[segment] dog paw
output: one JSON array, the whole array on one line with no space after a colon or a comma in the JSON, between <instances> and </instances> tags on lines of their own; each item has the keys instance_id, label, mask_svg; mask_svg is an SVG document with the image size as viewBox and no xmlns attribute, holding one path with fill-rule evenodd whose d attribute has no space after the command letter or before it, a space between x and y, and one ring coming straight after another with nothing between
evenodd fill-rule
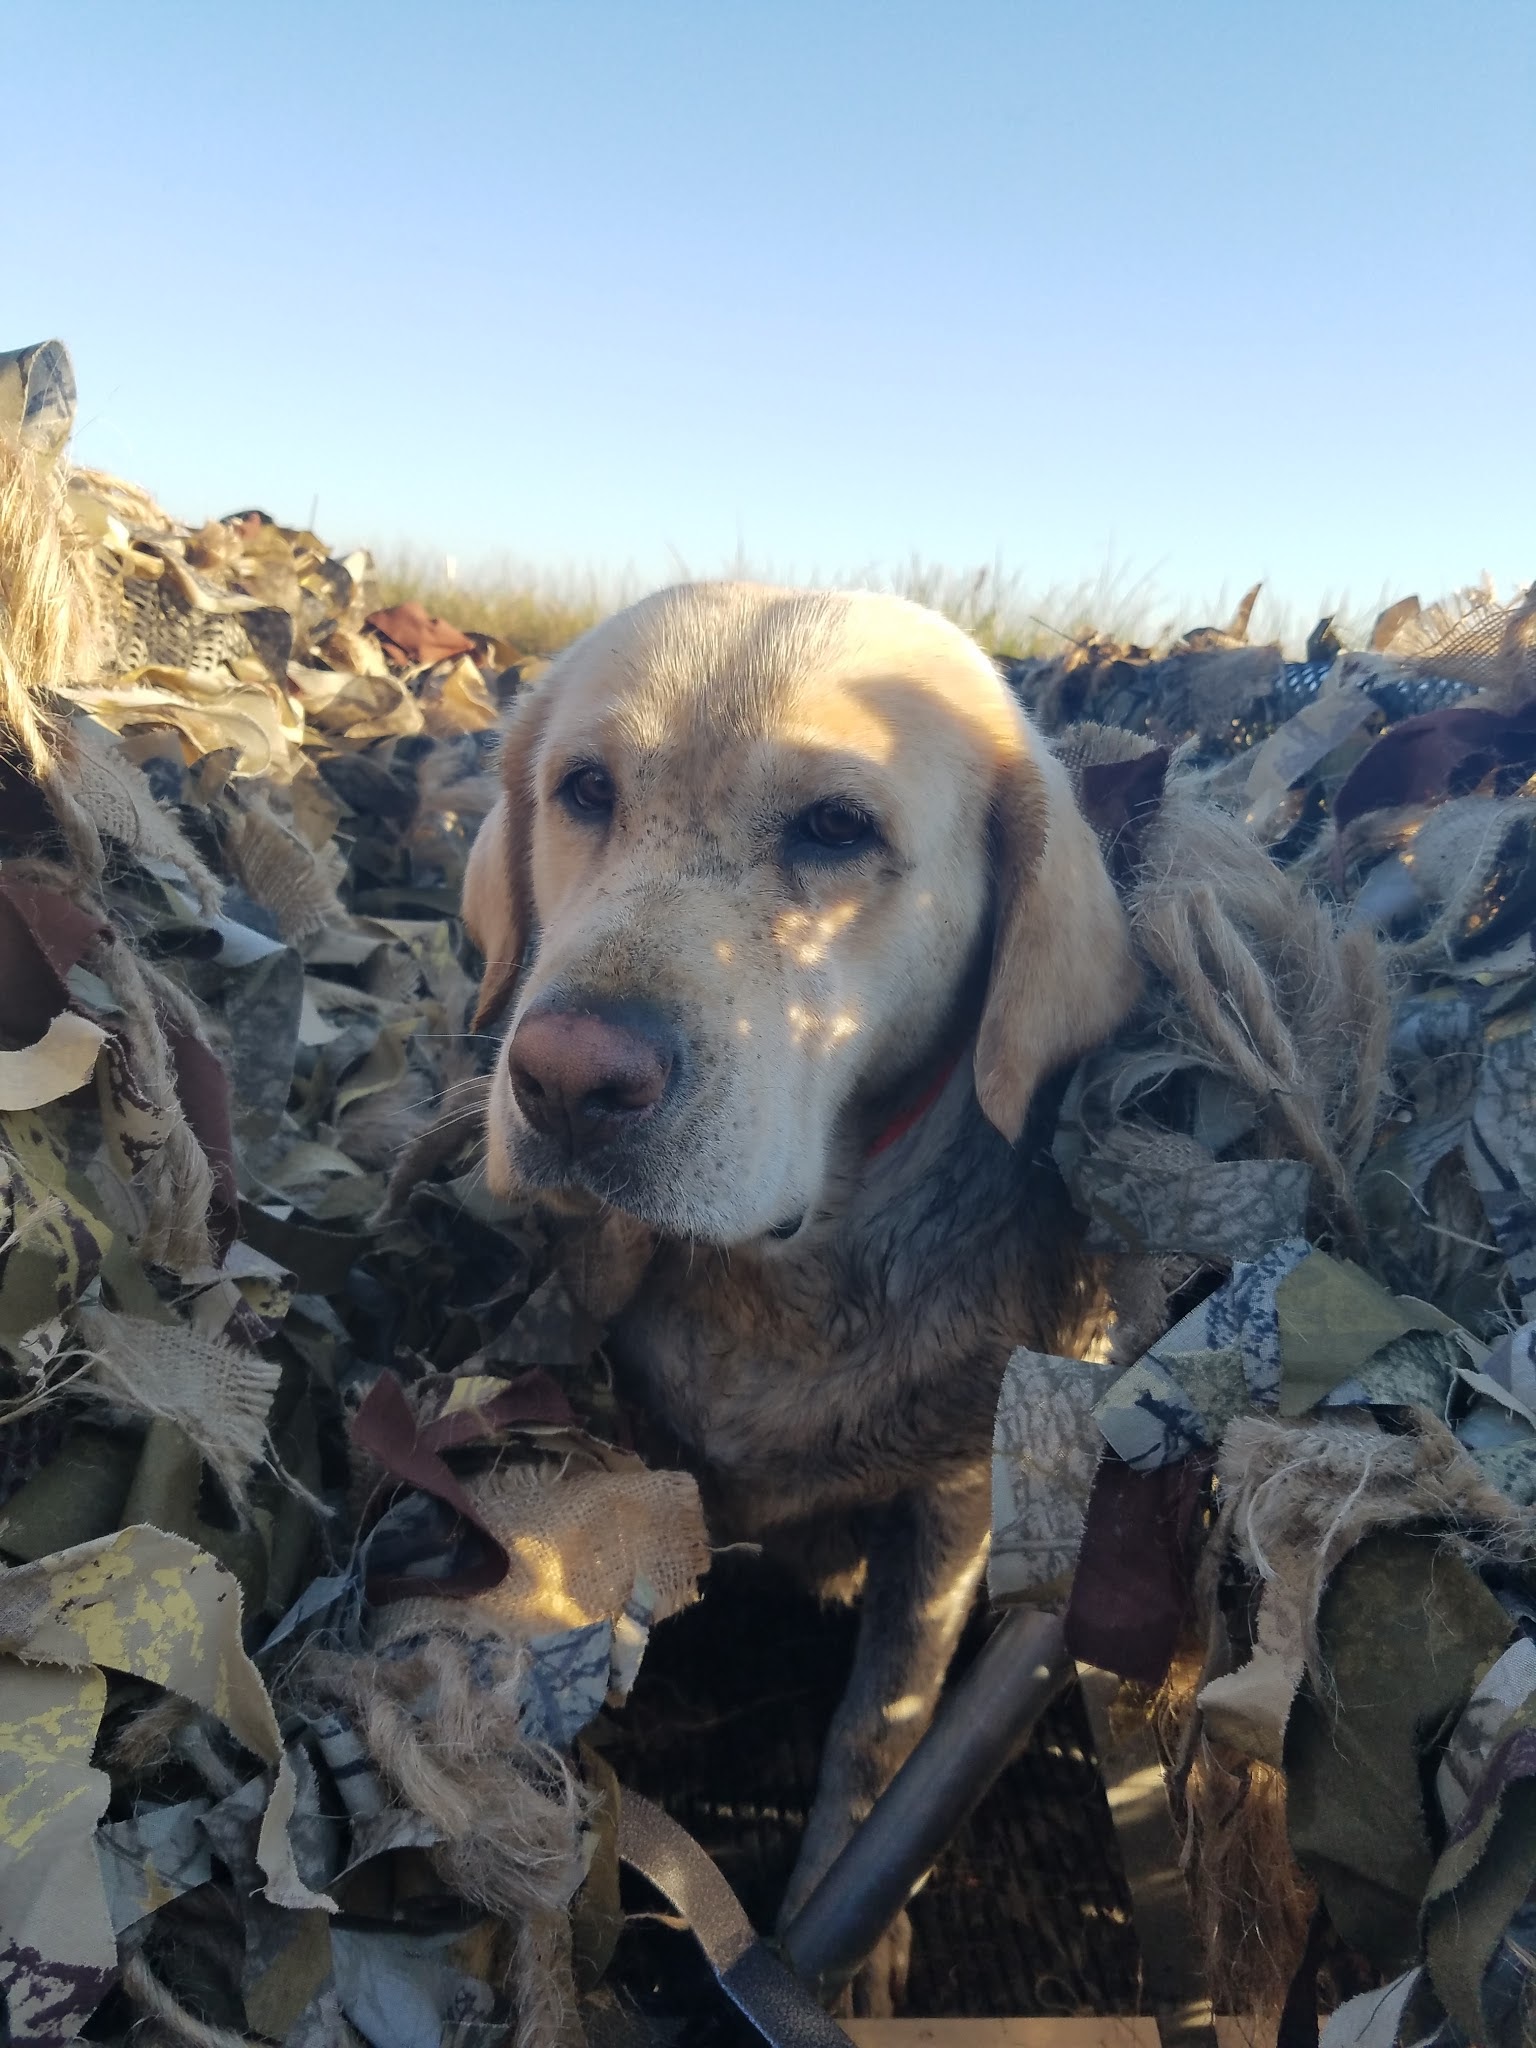
<instances>
[{"instance_id":1,"label":"dog paw","mask_svg":"<svg viewBox=\"0 0 1536 2048\"><path fill-rule=\"evenodd\" d=\"M909 1915L903 1910L889 1926L876 1947L830 2008L838 2018L890 2018L898 2015L904 2002L912 1948L912 1933Z\"/></svg>"}]
</instances>

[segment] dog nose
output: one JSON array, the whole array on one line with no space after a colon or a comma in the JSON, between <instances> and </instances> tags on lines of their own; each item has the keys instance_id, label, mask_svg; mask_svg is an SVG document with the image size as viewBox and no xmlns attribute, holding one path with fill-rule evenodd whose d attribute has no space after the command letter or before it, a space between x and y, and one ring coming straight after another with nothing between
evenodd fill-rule
<instances>
[{"instance_id":1,"label":"dog nose","mask_svg":"<svg viewBox=\"0 0 1536 2048\"><path fill-rule=\"evenodd\" d=\"M531 1012L518 1023L507 1053L514 1097L531 1126L576 1153L621 1135L642 1120L661 1100L677 1062L679 1041L665 1019L646 1005L630 1002Z\"/></svg>"}]
</instances>

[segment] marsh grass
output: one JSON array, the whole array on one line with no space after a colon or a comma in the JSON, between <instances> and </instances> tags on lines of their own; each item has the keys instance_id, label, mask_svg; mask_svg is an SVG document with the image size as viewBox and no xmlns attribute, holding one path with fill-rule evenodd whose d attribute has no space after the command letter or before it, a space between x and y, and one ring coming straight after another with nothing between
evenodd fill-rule
<instances>
[{"instance_id":1,"label":"marsh grass","mask_svg":"<svg viewBox=\"0 0 1536 2048\"><path fill-rule=\"evenodd\" d=\"M395 550L376 557L375 589L380 607L413 600L468 632L482 632L505 640L524 653L548 658L601 619L642 593L640 585L597 572L554 572L507 560L478 565L464 574L455 573L443 557Z\"/></svg>"},{"instance_id":2,"label":"marsh grass","mask_svg":"<svg viewBox=\"0 0 1536 2048\"><path fill-rule=\"evenodd\" d=\"M702 573L817 587L861 587L893 591L946 614L992 653L1016 656L1055 654L1067 642L1099 638L1160 649L1194 626L1227 624L1244 586L1223 587L1209 604L1173 603L1160 592L1153 577L1110 566L1091 579L1037 589L1000 563L962 572L915 557L895 570L872 566L829 574L737 560L705 572L680 562L671 582ZM386 606L412 599L464 629L496 635L526 654L550 657L594 623L655 587L639 575L591 569L552 570L501 557L460 569L440 555L395 550L377 560L378 603ZM1370 608L1335 598L1304 617L1260 594L1248 635L1256 643L1277 641L1298 656L1316 618L1331 612L1344 645L1365 645L1376 613L1390 600L1385 593Z\"/></svg>"}]
</instances>

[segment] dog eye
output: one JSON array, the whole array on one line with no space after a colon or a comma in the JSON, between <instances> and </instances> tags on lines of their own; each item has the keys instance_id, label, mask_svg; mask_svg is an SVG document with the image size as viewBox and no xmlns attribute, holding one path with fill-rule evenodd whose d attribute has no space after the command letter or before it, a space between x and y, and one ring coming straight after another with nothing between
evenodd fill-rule
<instances>
[{"instance_id":1,"label":"dog eye","mask_svg":"<svg viewBox=\"0 0 1536 2048\"><path fill-rule=\"evenodd\" d=\"M857 805L845 800L827 799L811 806L795 821L794 836L817 847L842 853L864 850L877 842L879 835L873 819Z\"/></svg>"},{"instance_id":2,"label":"dog eye","mask_svg":"<svg viewBox=\"0 0 1536 2048\"><path fill-rule=\"evenodd\" d=\"M612 779L604 769L591 763L574 768L560 785L558 792L560 798L572 811L589 816L605 816L611 813L616 798Z\"/></svg>"}]
</instances>

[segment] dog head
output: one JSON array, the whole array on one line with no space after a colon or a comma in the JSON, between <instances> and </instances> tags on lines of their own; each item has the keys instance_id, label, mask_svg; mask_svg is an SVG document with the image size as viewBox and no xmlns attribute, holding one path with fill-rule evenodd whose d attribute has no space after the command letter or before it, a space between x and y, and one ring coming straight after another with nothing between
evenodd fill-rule
<instances>
[{"instance_id":1,"label":"dog head","mask_svg":"<svg viewBox=\"0 0 1536 2048\"><path fill-rule=\"evenodd\" d=\"M940 616L893 597L706 584L661 591L586 634L516 705L503 747L504 793L473 847L463 909L487 963L477 1024L505 1022L488 1117L490 1183L610 1204L667 1233L729 1246L784 1233L812 1209L870 1106L895 1099L962 1035L975 1031L975 1086L985 1114L1012 1141L1038 1082L1104 1037L1127 1011L1138 986L1123 914L1066 777L977 646Z\"/></svg>"}]
</instances>

